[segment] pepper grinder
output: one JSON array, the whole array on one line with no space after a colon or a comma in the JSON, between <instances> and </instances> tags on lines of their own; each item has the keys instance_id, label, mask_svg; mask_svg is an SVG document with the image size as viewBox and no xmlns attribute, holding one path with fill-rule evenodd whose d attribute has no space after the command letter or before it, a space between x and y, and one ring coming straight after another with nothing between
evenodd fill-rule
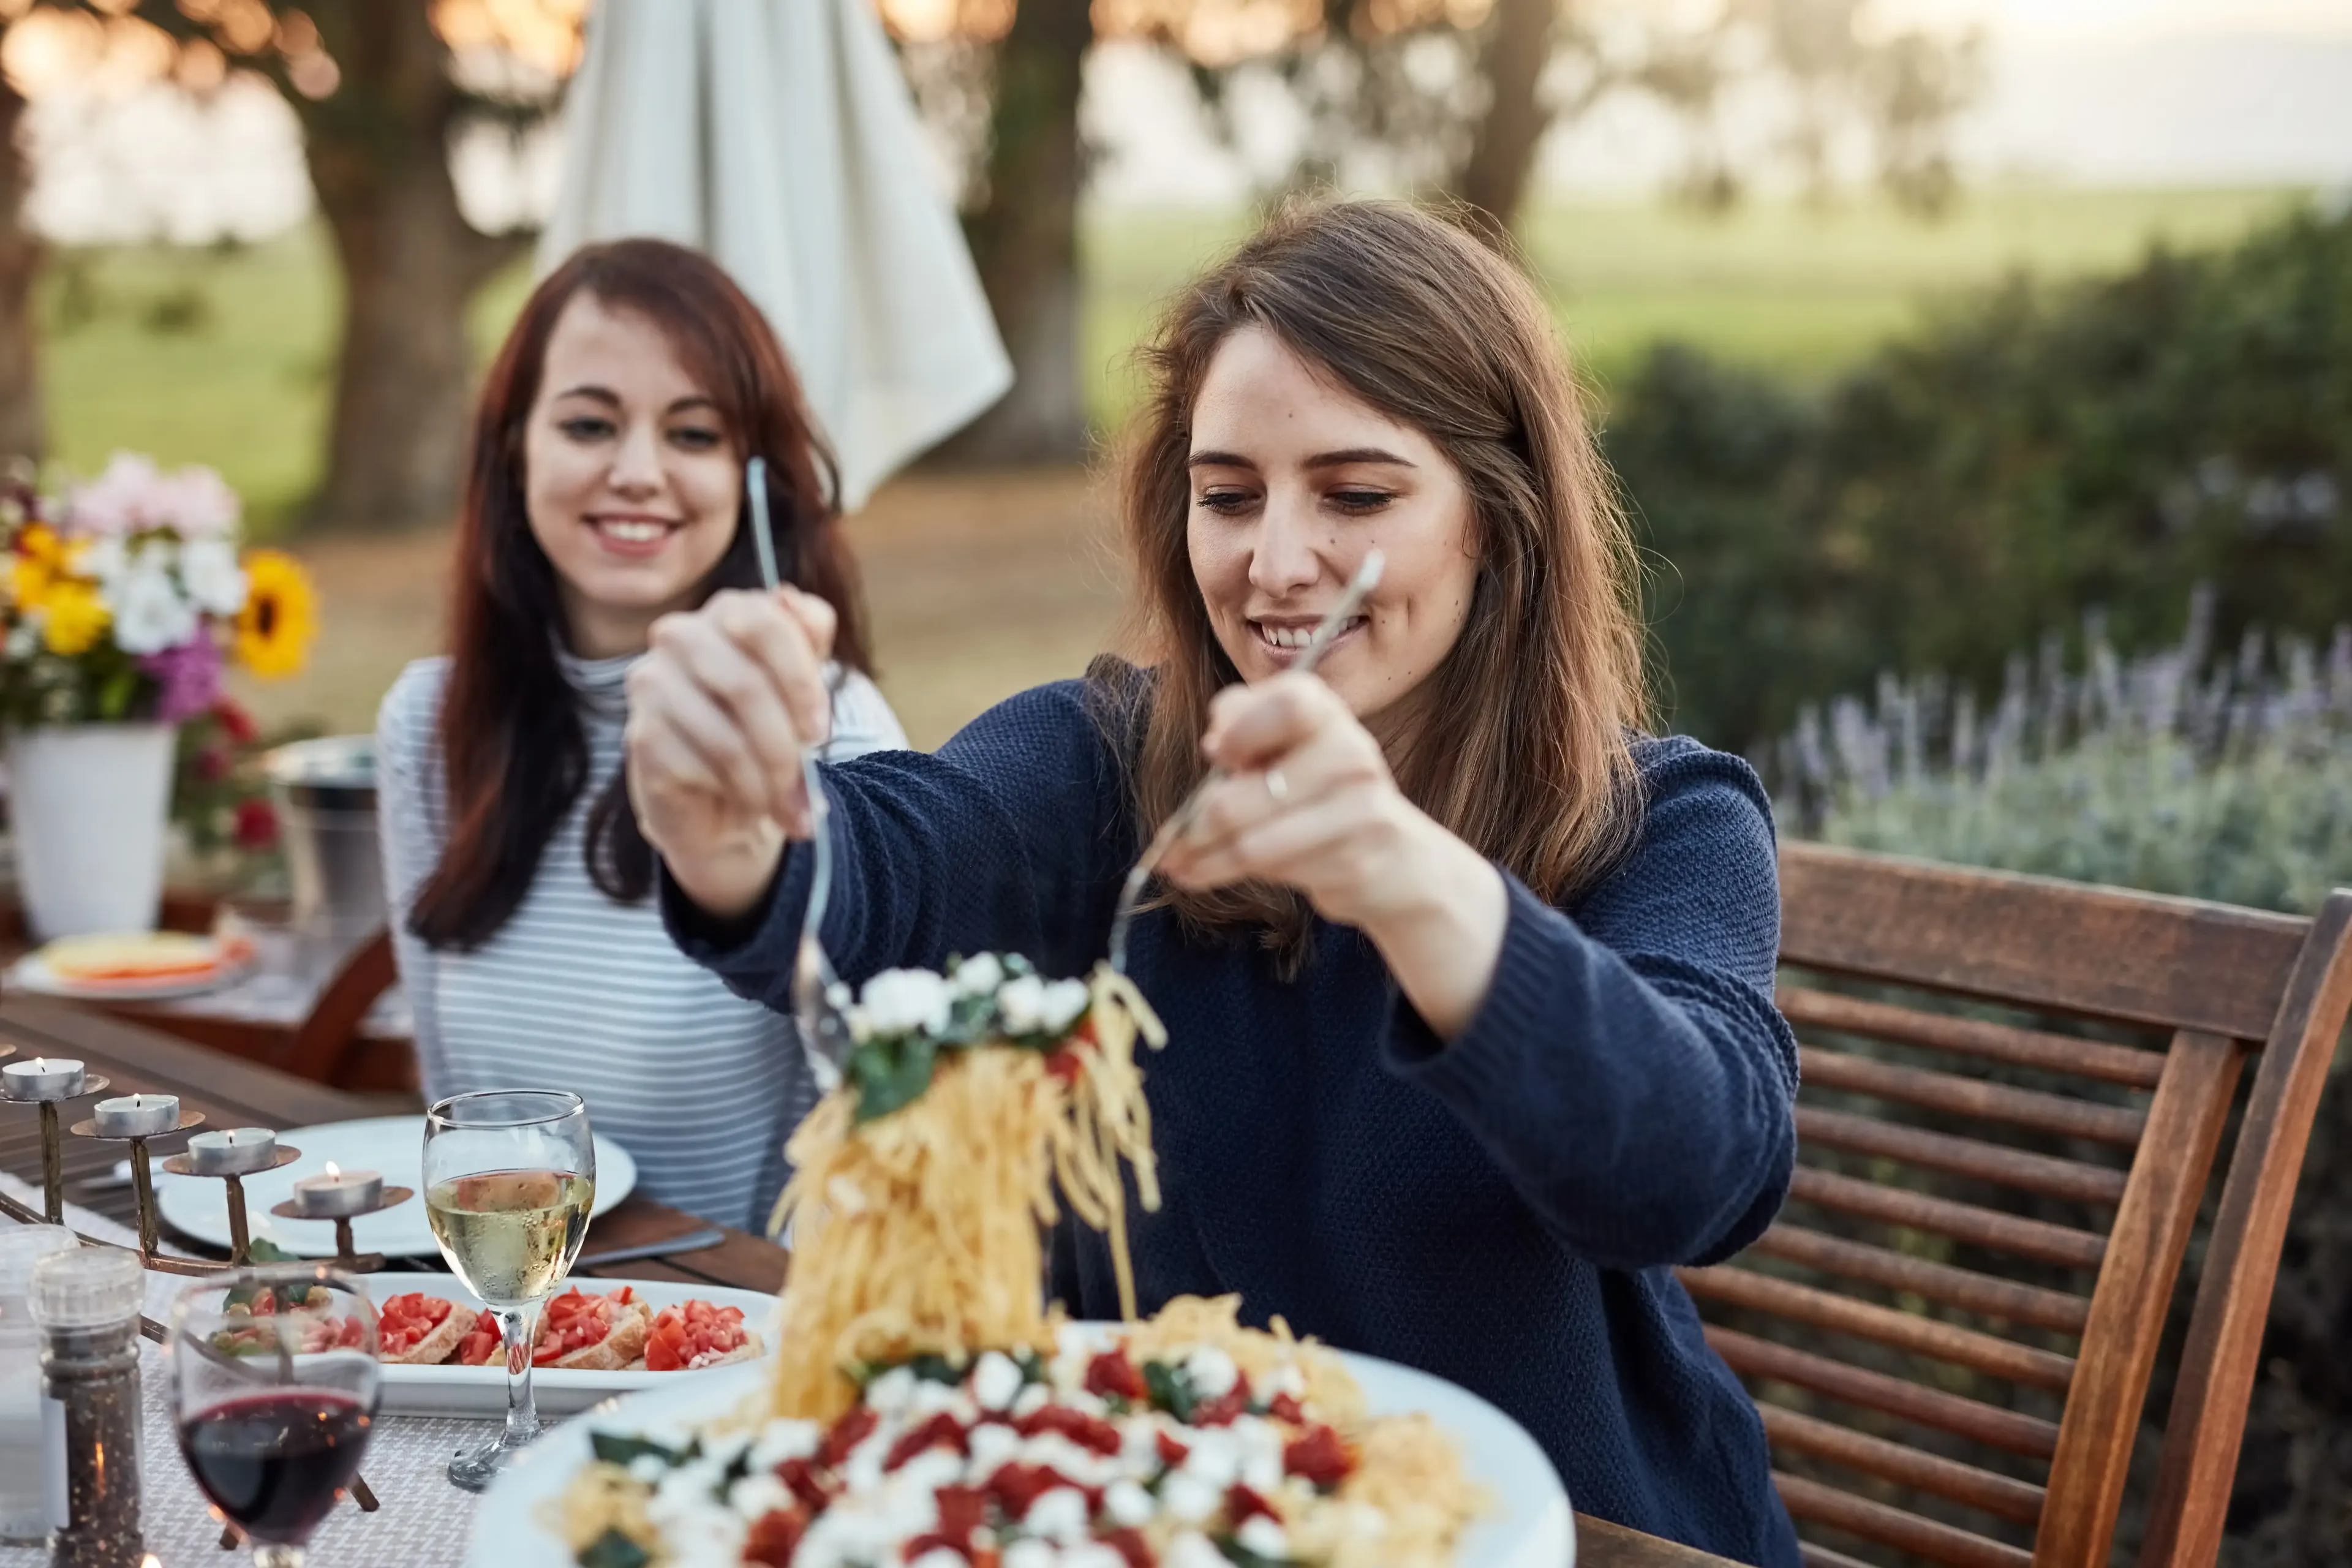
<instances>
[{"instance_id":1,"label":"pepper grinder","mask_svg":"<svg viewBox=\"0 0 2352 1568\"><path fill-rule=\"evenodd\" d=\"M43 1338L41 1362L46 1390L62 1407L65 1420L68 1522L51 1536L51 1568L140 1568L144 1552L141 1531L139 1326L146 1285L139 1256L124 1249L79 1247L46 1256L33 1268L32 1312Z\"/></svg>"}]
</instances>

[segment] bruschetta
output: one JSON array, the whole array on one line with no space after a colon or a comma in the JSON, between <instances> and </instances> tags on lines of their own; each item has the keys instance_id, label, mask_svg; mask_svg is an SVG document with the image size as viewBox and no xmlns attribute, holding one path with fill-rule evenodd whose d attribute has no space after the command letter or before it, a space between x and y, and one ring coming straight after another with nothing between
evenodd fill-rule
<instances>
[{"instance_id":1,"label":"bruschetta","mask_svg":"<svg viewBox=\"0 0 2352 1568\"><path fill-rule=\"evenodd\" d=\"M625 1369L643 1353L654 1317L649 1309L635 1298L632 1287L622 1286L604 1295L590 1296L575 1288L548 1302L533 1352L534 1367L611 1371Z\"/></svg>"},{"instance_id":2,"label":"bruschetta","mask_svg":"<svg viewBox=\"0 0 2352 1568\"><path fill-rule=\"evenodd\" d=\"M459 1309L447 1300L410 1292L386 1300L378 1309L379 1360L394 1364L435 1365L449 1360L474 1327L476 1312Z\"/></svg>"},{"instance_id":3,"label":"bruschetta","mask_svg":"<svg viewBox=\"0 0 2352 1568\"><path fill-rule=\"evenodd\" d=\"M663 1310L653 1321L642 1357L631 1369L658 1372L703 1369L756 1358L763 1349L758 1335L744 1325L744 1314L739 1307L717 1307L708 1301L692 1300Z\"/></svg>"}]
</instances>

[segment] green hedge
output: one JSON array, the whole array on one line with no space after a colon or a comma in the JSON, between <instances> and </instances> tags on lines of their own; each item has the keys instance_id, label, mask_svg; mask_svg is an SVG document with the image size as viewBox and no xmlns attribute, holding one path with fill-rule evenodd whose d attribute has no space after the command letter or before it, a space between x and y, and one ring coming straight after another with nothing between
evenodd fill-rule
<instances>
[{"instance_id":1,"label":"green hedge","mask_svg":"<svg viewBox=\"0 0 2352 1568\"><path fill-rule=\"evenodd\" d=\"M1679 346L1661 346L1612 398L1606 444L1656 559L1650 609L1667 669L1675 727L1741 751L1788 730L1805 702L1866 687L1881 670L1937 670L1982 690L1993 688L2011 652L2099 605L2119 647L2136 652L2181 634L2180 608L2195 584L2211 584L2221 636L2256 623L2316 637L2352 613L2352 215L2302 212L2223 250L2190 255L2156 250L2126 277L2054 287L2021 279L1952 307L1927 331L1891 345L1823 394L1810 396Z\"/></svg>"}]
</instances>

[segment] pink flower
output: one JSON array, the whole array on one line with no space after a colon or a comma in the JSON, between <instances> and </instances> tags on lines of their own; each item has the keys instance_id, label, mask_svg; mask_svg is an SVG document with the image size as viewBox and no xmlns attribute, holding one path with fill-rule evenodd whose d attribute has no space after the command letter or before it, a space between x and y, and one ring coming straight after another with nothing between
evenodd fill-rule
<instances>
[{"instance_id":1,"label":"pink flower","mask_svg":"<svg viewBox=\"0 0 2352 1568\"><path fill-rule=\"evenodd\" d=\"M164 723L177 723L209 710L219 700L223 658L219 647L211 636L203 634L180 646L139 658L140 668L158 681L156 719Z\"/></svg>"},{"instance_id":2,"label":"pink flower","mask_svg":"<svg viewBox=\"0 0 2352 1568\"><path fill-rule=\"evenodd\" d=\"M213 469L192 465L166 475L144 456L118 452L97 479L72 489L67 500L66 529L75 534L100 537L124 537L151 530L168 530L187 540L232 535L241 516L237 496Z\"/></svg>"}]
</instances>

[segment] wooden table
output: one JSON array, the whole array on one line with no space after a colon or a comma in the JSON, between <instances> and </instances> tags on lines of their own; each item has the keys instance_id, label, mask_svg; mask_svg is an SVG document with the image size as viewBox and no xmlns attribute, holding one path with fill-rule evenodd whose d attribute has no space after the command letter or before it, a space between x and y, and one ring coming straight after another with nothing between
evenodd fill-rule
<instances>
[{"instance_id":1,"label":"wooden table","mask_svg":"<svg viewBox=\"0 0 2352 1568\"><path fill-rule=\"evenodd\" d=\"M279 1129L372 1114L377 1109L365 1099L304 1080L70 1004L19 998L0 1004L0 1035L25 1053L76 1058L113 1081L110 1093L156 1092L177 1094L185 1109L203 1112L213 1127L248 1125ZM718 1246L670 1256L621 1262L593 1272L772 1291L782 1285L788 1254L758 1236L730 1229ZM1727 1561L1580 1514L1577 1521L1579 1568L1731 1568ZM708 1228L698 1219L635 1194L593 1223L590 1249L628 1246ZM119 1157L114 1144L68 1138L64 1156L68 1200L124 1222L136 1223L129 1188L89 1190L79 1184L104 1174ZM0 1111L0 1168L37 1184L39 1160L37 1118L14 1110Z\"/></svg>"}]
</instances>

